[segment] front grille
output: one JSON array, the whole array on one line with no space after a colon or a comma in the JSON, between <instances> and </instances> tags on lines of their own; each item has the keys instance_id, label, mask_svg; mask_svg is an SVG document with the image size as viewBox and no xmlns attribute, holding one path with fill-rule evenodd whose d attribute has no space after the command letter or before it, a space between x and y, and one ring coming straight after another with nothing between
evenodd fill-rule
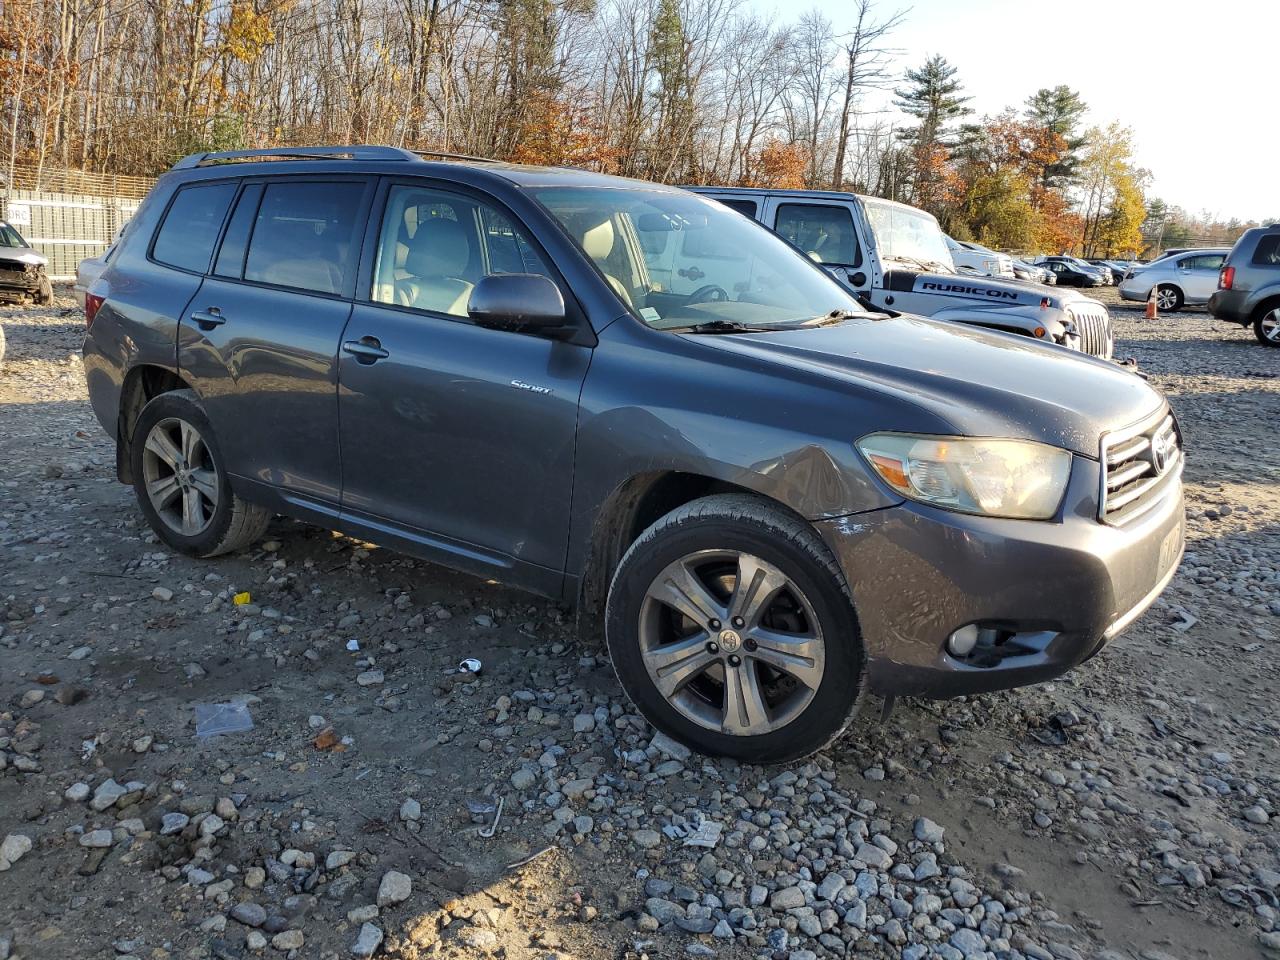
<instances>
[{"instance_id":1,"label":"front grille","mask_svg":"<svg viewBox=\"0 0 1280 960\"><path fill-rule=\"evenodd\" d=\"M1137 518L1158 504L1171 486L1176 484L1182 472L1184 461L1180 431L1171 412L1165 409L1151 419L1135 427L1105 435L1102 440L1101 454L1102 474L1099 504L1099 519L1111 525L1123 525Z\"/></svg>"},{"instance_id":2,"label":"front grille","mask_svg":"<svg viewBox=\"0 0 1280 960\"><path fill-rule=\"evenodd\" d=\"M1111 319L1105 307L1098 303L1068 303L1067 310L1081 339L1081 351L1103 359L1111 359L1114 343Z\"/></svg>"}]
</instances>

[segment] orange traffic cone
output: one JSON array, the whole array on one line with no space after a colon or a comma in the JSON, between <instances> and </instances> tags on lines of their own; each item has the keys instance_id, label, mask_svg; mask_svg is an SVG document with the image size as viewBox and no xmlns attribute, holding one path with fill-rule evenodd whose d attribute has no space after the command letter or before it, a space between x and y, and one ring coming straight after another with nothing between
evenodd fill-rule
<instances>
[{"instance_id":1,"label":"orange traffic cone","mask_svg":"<svg viewBox=\"0 0 1280 960\"><path fill-rule=\"evenodd\" d=\"M1149 294L1145 310L1145 318L1149 320L1158 319L1157 289L1153 286Z\"/></svg>"}]
</instances>

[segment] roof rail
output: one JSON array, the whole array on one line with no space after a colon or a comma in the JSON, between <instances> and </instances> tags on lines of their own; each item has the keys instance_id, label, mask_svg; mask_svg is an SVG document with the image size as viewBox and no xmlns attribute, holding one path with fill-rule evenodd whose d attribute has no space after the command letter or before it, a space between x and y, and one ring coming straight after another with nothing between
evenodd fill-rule
<instances>
[{"instance_id":1,"label":"roof rail","mask_svg":"<svg viewBox=\"0 0 1280 960\"><path fill-rule=\"evenodd\" d=\"M411 152L418 157L427 158L441 158L476 162L493 163L501 163L502 161L491 158L444 151L418 150L412 150Z\"/></svg>"},{"instance_id":2,"label":"roof rail","mask_svg":"<svg viewBox=\"0 0 1280 960\"><path fill-rule=\"evenodd\" d=\"M375 145L354 145L350 146L291 147L200 153L191 154L177 161L170 169L179 170L230 162L273 159L292 160L306 159L319 160L330 159L364 161L407 161L417 159L417 155L410 151L395 147Z\"/></svg>"}]
</instances>

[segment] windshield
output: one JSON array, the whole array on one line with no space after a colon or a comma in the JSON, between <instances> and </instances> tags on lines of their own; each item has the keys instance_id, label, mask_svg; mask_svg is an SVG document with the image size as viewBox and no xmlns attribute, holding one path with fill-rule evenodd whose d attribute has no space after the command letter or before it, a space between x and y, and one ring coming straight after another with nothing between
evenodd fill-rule
<instances>
[{"instance_id":1,"label":"windshield","mask_svg":"<svg viewBox=\"0 0 1280 960\"><path fill-rule=\"evenodd\" d=\"M915 261L927 268L938 267L954 272L954 263L943 234L934 218L925 212L864 199L864 205L874 232L881 259Z\"/></svg>"},{"instance_id":2,"label":"windshield","mask_svg":"<svg viewBox=\"0 0 1280 960\"><path fill-rule=\"evenodd\" d=\"M13 227L6 223L0 222L0 247L18 248L27 246L26 242Z\"/></svg>"},{"instance_id":3,"label":"windshield","mask_svg":"<svg viewBox=\"0 0 1280 960\"><path fill-rule=\"evenodd\" d=\"M537 198L594 263L617 294L641 320L658 329L731 324L763 328L818 320L834 312L864 312L852 295L778 236L721 204L691 194L639 189L556 187L536 191Z\"/></svg>"}]
</instances>

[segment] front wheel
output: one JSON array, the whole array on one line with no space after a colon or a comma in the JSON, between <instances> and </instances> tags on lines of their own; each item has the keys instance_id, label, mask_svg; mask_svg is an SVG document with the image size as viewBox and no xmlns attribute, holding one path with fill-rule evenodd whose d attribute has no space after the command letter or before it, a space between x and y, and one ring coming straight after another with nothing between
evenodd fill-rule
<instances>
[{"instance_id":1,"label":"front wheel","mask_svg":"<svg viewBox=\"0 0 1280 960\"><path fill-rule=\"evenodd\" d=\"M1263 308L1254 320L1253 327L1257 340L1265 346L1280 347L1280 303Z\"/></svg>"},{"instance_id":2,"label":"front wheel","mask_svg":"<svg viewBox=\"0 0 1280 960\"><path fill-rule=\"evenodd\" d=\"M195 393L189 389L163 393L149 401L138 416L131 443L133 484L139 505L155 533L173 549L194 557L209 557L243 548L258 539L266 530L272 515L261 507L246 502L234 493L226 475L214 432Z\"/></svg>"},{"instance_id":3,"label":"front wheel","mask_svg":"<svg viewBox=\"0 0 1280 960\"><path fill-rule=\"evenodd\" d=\"M1178 288L1171 285L1159 285L1156 291L1156 301L1158 309L1172 312L1180 309L1183 305L1183 294Z\"/></svg>"},{"instance_id":4,"label":"front wheel","mask_svg":"<svg viewBox=\"0 0 1280 960\"><path fill-rule=\"evenodd\" d=\"M53 301L53 290L51 281L47 275L41 274L39 278L39 285L38 290L34 296L34 302L38 305L50 305Z\"/></svg>"},{"instance_id":5,"label":"front wheel","mask_svg":"<svg viewBox=\"0 0 1280 960\"><path fill-rule=\"evenodd\" d=\"M644 532L623 557L611 584L606 611L606 634L611 657L621 685L647 719L656 727L701 752L756 763L780 762L808 755L832 742L848 724L863 689L865 661L855 610L840 571L825 545L808 523L750 495L726 494L699 499L666 515Z\"/></svg>"}]
</instances>

